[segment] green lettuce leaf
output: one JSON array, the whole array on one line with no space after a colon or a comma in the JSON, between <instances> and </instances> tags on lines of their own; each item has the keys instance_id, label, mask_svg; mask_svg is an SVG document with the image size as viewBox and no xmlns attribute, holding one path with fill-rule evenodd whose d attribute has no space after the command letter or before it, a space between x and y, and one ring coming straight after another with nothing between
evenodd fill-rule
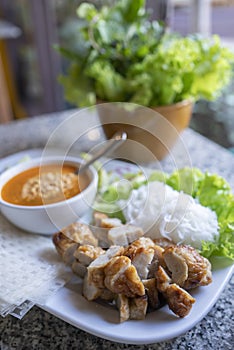
<instances>
[{"instance_id":1,"label":"green lettuce leaf","mask_svg":"<svg viewBox=\"0 0 234 350\"><path fill-rule=\"evenodd\" d=\"M153 172L152 170L150 174L149 175L148 180L149 182L154 181L158 181L166 183L167 180L169 176L167 173L161 171L155 170Z\"/></svg>"},{"instance_id":2,"label":"green lettuce leaf","mask_svg":"<svg viewBox=\"0 0 234 350\"><path fill-rule=\"evenodd\" d=\"M218 243L209 242L203 241L202 243L202 247L201 254L206 257L209 258L213 256L218 257L224 257L233 261L234 259L234 222L222 222L224 223L220 223L220 235Z\"/></svg>"},{"instance_id":3,"label":"green lettuce leaf","mask_svg":"<svg viewBox=\"0 0 234 350\"><path fill-rule=\"evenodd\" d=\"M229 207L233 202L233 197L230 186L226 180L220 176L214 174L206 173L203 180L200 184L200 188L199 188L197 193L197 197L200 203L201 204L210 208L216 212L218 219L225 220L227 214L227 210L229 213Z\"/></svg>"},{"instance_id":4,"label":"green lettuce leaf","mask_svg":"<svg viewBox=\"0 0 234 350\"><path fill-rule=\"evenodd\" d=\"M178 191L182 191L185 193L190 194L192 197L196 197L198 190L200 187L201 183L204 178L204 174L198 169L196 168L192 168L186 167L174 172L169 176L166 182L166 183L174 189Z\"/></svg>"},{"instance_id":5,"label":"green lettuce leaf","mask_svg":"<svg viewBox=\"0 0 234 350\"><path fill-rule=\"evenodd\" d=\"M123 222L121 223L126 223L126 220L123 213L118 205L114 203L107 203L100 201L96 201L94 204L93 209L96 211L104 213L108 215L108 217L113 218L118 218Z\"/></svg>"}]
</instances>

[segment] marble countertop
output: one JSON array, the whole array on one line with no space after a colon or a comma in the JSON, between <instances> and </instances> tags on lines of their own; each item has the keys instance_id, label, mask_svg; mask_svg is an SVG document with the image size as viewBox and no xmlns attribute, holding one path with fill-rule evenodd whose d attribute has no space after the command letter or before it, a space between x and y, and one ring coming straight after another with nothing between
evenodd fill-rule
<instances>
[{"instance_id":1,"label":"marble countertop","mask_svg":"<svg viewBox=\"0 0 234 350\"><path fill-rule=\"evenodd\" d=\"M36 349L87 349L91 350L102 349L159 349L184 349L229 350L233 349L234 333L233 292L234 282L233 276L217 301L206 317L185 334L172 340L150 345L129 345L116 343L96 337L76 328L35 306L20 320L10 316L0 319L0 350L15 349L19 350ZM179 167L184 165L185 148L192 166L200 167L203 171L209 170L225 177L234 189L234 158L231 153L200 135L190 129L186 129L182 134L180 142L176 144L173 150L173 161L167 158L159 164L165 171L170 171L175 164ZM62 113L35 117L30 119L14 122L7 125L0 125L0 158L19 151L33 148L44 147L49 137L56 127L70 115L71 111ZM93 142L89 139L89 144L84 142L83 147L89 146Z\"/></svg>"}]
</instances>

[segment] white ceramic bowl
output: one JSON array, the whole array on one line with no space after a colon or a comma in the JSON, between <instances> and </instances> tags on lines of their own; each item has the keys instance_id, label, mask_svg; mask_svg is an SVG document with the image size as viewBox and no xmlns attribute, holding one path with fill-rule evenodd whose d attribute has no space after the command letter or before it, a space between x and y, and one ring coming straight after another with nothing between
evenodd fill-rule
<instances>
[{"instance_id":1,"label":"white ceramic bowl","mask_svg":"<svg viewBox=\"0 0 234 350\"><path fill-rule=\"evenodd\" d=\"M72 223L78 220L90 211L97 191L98 177L96 170L92 166L84 173L88 178L89 185L77 195L66 200L57 203L35 206L25 206L12 204L2 199L1 192L3 187L11 178L24 171L33 167L50 164L66 164L78 167L81 163L80 159L73 157L66 157L65 162L63 157L50 157L38 158L30 160L14 166L3 172L0 176L0 205L2 214L13 224L22 229L30 232L44 234L52 234Z\"/></svg>"}]
</instances>

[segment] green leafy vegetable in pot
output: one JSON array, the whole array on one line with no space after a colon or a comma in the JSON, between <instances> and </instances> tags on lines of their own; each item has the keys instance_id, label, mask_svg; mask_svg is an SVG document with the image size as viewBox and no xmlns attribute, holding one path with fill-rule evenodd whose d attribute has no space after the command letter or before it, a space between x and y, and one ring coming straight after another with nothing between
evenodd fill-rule
<instances>
[{"instance_id":1,"label":"green leafy vegetable in pot","mask_svg":"<svg viewBox=\"0 0 234 350\"><path fill-rule=\"evenodd\" d=\"M230 81L234 56L228 49L223 47L218 36L210 38L203 38L197 35L182 37L174 33L166 33L163 24L155 21L151 22L145 8L145 0L117 0L112 7L104 6L98 10L94 5L84 2L77 8L78 21L77 29L66 47L57 47L58 51L68 59L69 65L68 72L59 78L64 87L66 100L81 107L93 105L98 100L113 102L130 102L148 106L154 106L169 105L187 99L196 100L202 98L210 100L216 98L224 86Z\"/></svg>"}]
</instances>

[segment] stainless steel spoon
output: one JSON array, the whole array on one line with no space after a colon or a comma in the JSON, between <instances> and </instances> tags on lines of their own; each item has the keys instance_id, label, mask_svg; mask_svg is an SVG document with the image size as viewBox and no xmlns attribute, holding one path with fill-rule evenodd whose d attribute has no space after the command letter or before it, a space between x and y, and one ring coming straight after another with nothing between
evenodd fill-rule
<instances>
[{"instance_id":1,"label":"stainless steel spoon","mask_svg":"<svg viewBox=\"0 0 234 350\"><path fill-rule=\"evenodd\" d=\"M88 160L84 165L82 164L80 168L77 169L75 173L77 174L81 174L82 173L92 164L97 160L103 156L106 155L112 151L116 150L119 146L123 144L127 138L127 133L123 131L118 131L112 136L113 137L106 142L105 142L104 146L99 149L92 154L91 159Z\"/></svg>"}]
</instances>

